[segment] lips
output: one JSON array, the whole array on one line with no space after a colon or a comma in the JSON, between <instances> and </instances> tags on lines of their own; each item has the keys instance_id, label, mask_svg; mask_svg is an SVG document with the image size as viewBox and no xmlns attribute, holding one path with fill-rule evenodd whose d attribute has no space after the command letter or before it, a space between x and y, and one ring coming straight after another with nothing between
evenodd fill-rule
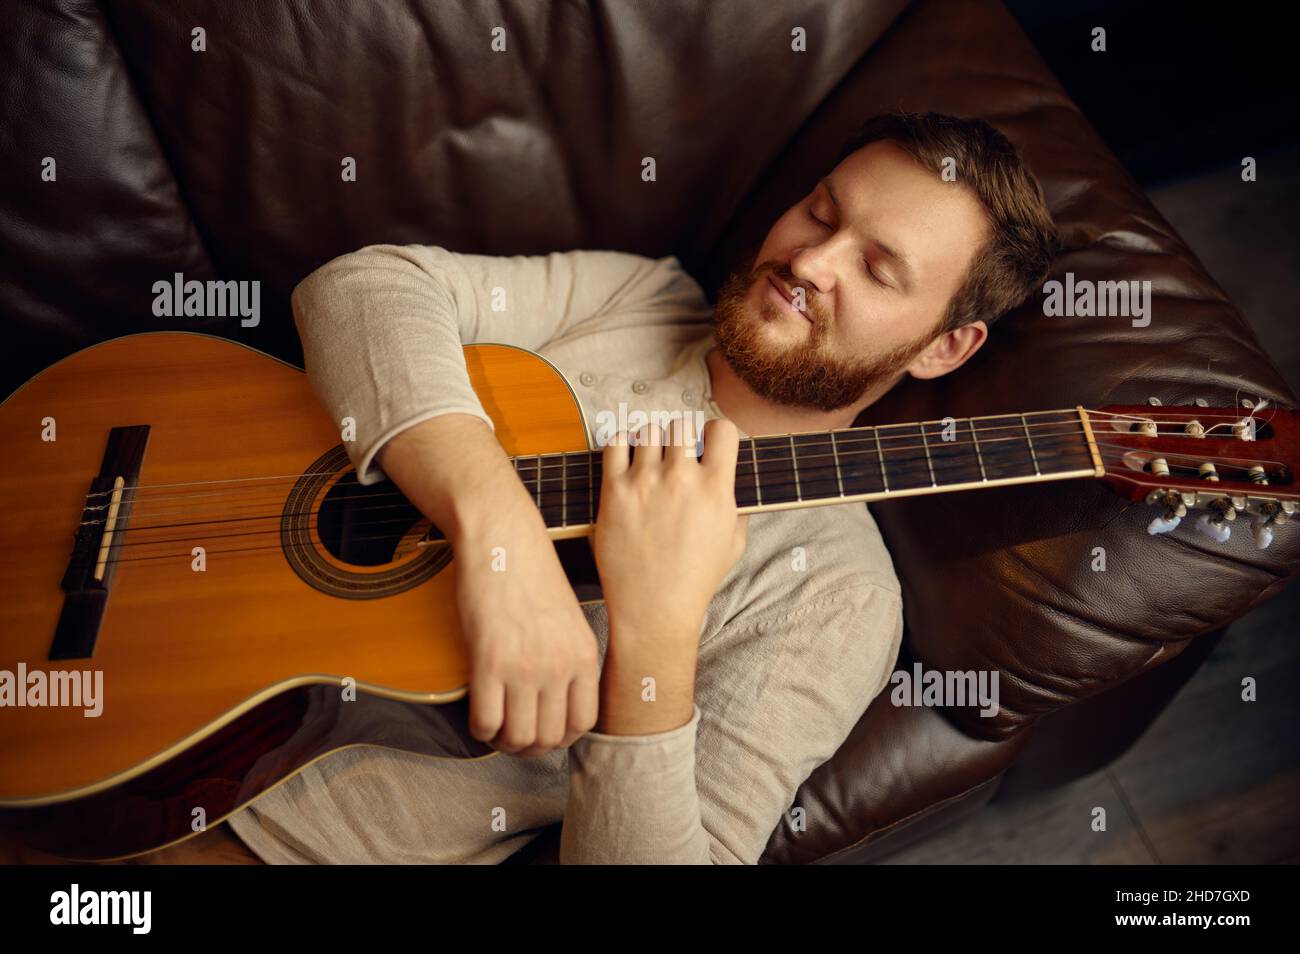
<instances>
[{"instance_id":1,"label":"lips","mask_svg":"<svg viewBox=\"0 0 1300 954\"><path fill-rule=\"evenodd\" d=\"M774 276L769 274L768 278L769 282L781 296L795 311L811 322L812 319L806 310L801 310L794 306L792 295L786 288L783 283Z\"/></svg>"}]
</instances>

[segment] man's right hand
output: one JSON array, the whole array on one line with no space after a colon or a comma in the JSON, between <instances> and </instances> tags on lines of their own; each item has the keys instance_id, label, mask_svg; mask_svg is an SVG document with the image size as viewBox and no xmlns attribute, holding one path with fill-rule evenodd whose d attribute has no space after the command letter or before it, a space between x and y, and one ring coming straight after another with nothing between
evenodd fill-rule
<instances>
[{"instance_id":1,"label":"man's right hand","mask_svg":"<svg viewBox=\"0 0 1300 954\"><path fill-rule=\"evenodd\" d=\"M402 431L384 446L377 458L383 470L453 543L460 620L471 662L469 697L471 735L505 753L533 757L570 745L594 726L598 715L599 656L597 642L563 570L540 513L486 423L470 415L446 414Z\"/></svg>"},{"instance_id":2,"label":"man's right hand","mask_svg":"<svg viewBox=\"0 0 1300 954\"><path fill-rule=\"evenodd\" d=\"M458 599L462 628L471 653L470 728L472 735L503 752L528 756L541 755L557 747L567 747L592 728L597 718L599 665L597 641L570 586L540 514L524 492L522 506L504 499L501 508L459 535L453 543L458 580Z\"/></svg>"}]
</instances>

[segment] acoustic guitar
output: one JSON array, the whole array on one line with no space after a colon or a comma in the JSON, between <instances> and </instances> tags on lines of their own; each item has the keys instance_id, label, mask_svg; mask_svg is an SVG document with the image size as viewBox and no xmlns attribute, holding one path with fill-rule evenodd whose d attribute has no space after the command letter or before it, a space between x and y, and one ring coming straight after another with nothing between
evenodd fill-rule
<instances>
[{"instance_id":1,"label":"acoustic guitar","mask_svg":"<svg viewBox=\"0 0 1300 954\"><path fill-rule=\"evenodd\" d=\"M312 762L348 745L382 745L437 758L476 759L499 754L467 733L467 655L458 624L453 555L439 533L389 481L361 487L345 451L347 423L328 420L300 369L225 339L166 331L124 337L83 350L39 374L0 405L0 441L7 464L0 478L0 821L37 848L79 860L125 857L163 847L216 824ZM1150 532L1168 532L1192 509L1205 533L1223 540L1235 525L1249 523L1257 546L1296 511L1297 422L1295 410L1135 406L1051 410L743 439L736 472L736 504L746 513L1071 479L1098 478L1127 497L1156 505ZM572 387L547 360L516 347L481 343L464 348L471 381L524 485L534 495L581 600L600 598L587 538L598 513L602 462Z\"/></svg>"}]
</instances>

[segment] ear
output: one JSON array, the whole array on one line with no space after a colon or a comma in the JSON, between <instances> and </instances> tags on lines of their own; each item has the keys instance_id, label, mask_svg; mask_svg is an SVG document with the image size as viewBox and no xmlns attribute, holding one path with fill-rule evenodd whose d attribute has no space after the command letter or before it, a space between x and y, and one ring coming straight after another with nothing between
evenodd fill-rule
<instances>
[{"instance_id":1,"label":"ear","mask_svg":"<svg viewBox=\"0 0 1300 954\"><path fill-rule=\"evenodd\" d=\"M958 368L977 352L987 339L988 327L981 319L941 334L924 349L908 366L906 371L915 378L922 379L937 378Z\"/></svg>"}]
</instances>

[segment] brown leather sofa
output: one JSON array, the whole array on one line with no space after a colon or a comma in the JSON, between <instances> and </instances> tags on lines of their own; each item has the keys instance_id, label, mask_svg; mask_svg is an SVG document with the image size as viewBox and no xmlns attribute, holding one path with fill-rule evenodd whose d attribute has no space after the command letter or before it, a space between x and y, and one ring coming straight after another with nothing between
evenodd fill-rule
<instances>
[{"instance_id":1,"label":"brown leather sofa","mask_svg":"<svg viewBox=\"0 0 1300 954\"><path fill-rule=\"evenodd\" d=\"M836 160L840 144L863 117L897 107L983 117L1007 132L1042 181L1065 246L1053 277L1151 280L1155 289L1152 324L1137 330L1101 318L1045 318L1034 301L997 324L991 343L958 373L934 382L907 381L870 411L865 424L1079 405L1237 403L1243 396L1297 405L1243 318L1100 140L998 0L850 0L534 3L392 0L370 3L30 0L12 5L0 38L3 184L0 196L0 308L8 339L1 382L6 393L53 360L108 337L165 327L217 333L295 362L301 359L287 303L294 284L330 257L372 242L433 243L477 254L534 254L573 248L613 248L657 257L674 253L711 293L734 254L760 240L771 222ZM1000 670L1001 713L987 720L968 711L894 707L879 696L839 752L807 779L796 801L808 809L808 831L777 828L762 860L773 863L860 862L880 857L978 809L999 791L1031 792L1100 768L1131 744L1207 655L1228 623L1281 589L1300 569L1300 531L1282 527L1271 549L1256 551L1247 532L1220 546L1184 527L1160 538L1144 532L1152 513L1086 481L892 501L872 506L905 586L907 637L899 667ZM181 271L188 278L260 279L263 321L245 329L234 319L157 319L150 312L152 282ZM642 156L657 158L657 182L640 180ZM58 160L55 183L38 177L45 156ZM1107 550L1107 573L1090 570L1095 546ZM493 28L505 27L507 52L491 52ZM357 181L341 181L343 157L356 159ZM794 28L806 30L807 52L790 51ZM206 30L206 50L194 50L193 28Z\"/></svg>"}]
</instances>

